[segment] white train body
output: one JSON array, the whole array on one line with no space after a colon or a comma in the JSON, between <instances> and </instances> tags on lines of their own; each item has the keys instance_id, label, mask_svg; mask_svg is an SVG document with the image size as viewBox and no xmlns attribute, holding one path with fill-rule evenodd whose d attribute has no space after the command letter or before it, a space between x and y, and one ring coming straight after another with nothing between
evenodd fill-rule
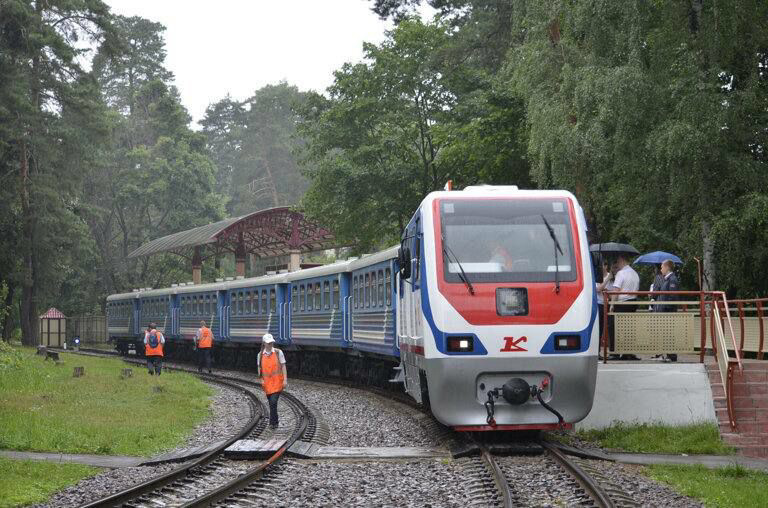
<instances>
[{"instance_id":1,"label":"white train body","mask_svg":"<svg viewBox=\"0 0 768 508\"><path fill-rule=\"evenodd\" d=\"M593 405L598 353L597 308L583 212L572 194L560 191L524 191L506 187L481 187L458 192L435 192L426 197L403 234L403 263L410 259L410 278L403 277L398 288L398 336L408 392L418 401L427 393L433 414L444 424L468 430L547 428L558 425L558 418L533 397L520 405L507 402L503 397L494 397L493 420L486 406L489 391L503 386L509 379L518 378L543 389L542 399L563 415L566 425L584 419ZM550 234L550 226L559 244L558 260L555 266L555 242ZM502 248L507 252L494 254L494 246Z\"/></svg>"}]
</instances>

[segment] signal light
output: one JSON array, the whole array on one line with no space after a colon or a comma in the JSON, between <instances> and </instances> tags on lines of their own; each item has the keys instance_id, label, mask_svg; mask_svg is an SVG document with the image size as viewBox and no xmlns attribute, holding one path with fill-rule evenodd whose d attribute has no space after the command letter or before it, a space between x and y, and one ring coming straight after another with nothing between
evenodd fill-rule
<instances>
[{"instance_id":1,"label":"signal light","mask_svg":"<svg viewBox=\"0 0 768 508\"><path fill-rule=\"evenodd\" d=\"M447 338L447 352L473 352L473 336L455 336Z\"/></svg>"},{"instance_id":2,"label":"signal light","mask_svg":"<svg viewBox=\"0 0 768 508\"><path fill-rule=\"evenodd\" d=\"M555 350L577 350L581 349L581 337L578 335L563 335L555 337Z\"/></svg>"}]
</instances>

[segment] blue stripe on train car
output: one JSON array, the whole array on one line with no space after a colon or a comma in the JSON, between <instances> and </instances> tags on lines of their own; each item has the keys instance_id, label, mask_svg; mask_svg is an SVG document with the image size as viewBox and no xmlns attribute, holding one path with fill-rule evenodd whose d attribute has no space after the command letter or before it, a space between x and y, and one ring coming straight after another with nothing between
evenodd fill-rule
<instances>
[{"instance_id":1,"label":"blue stripe on train car","mask_svg":"<svg viewBox=\"0 0 768 508\"><path fill-rule=\"evenodd\" d=\"M341 302L341 290L340 273L333 273L327 275L292 281L286 291L290 296L290 302L289 333L292 344L331 347L341 347L343 343L343 321L344 317Z\"/></svg>"}]
</instances>

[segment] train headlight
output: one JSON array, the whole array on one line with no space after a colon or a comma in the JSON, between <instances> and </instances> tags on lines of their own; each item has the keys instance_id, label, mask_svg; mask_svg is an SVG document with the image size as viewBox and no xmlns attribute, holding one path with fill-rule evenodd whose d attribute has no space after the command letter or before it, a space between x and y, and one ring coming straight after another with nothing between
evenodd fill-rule
<instances>
[{"instance_id":1,"label":"train headlight","mask_svg":"<svg viewBox=\"0 0 768 508\"><path fill-rule=\"evenodd\" d=\"M528 309L527 288L498 288L496 291L496 302L497 314L503 316L523 316L528 314Z\"/></svg>"},{"instance_id":2,"label":"train headlight","mask_svg":"<svg viewBox=\"0 0 768 508\"><path fill-rule=\"evenodd\" d=\"M581 337L578 335L561 335L555 337L555 350L581 350Z\"/></svg>"},{"instance_id":3,"label":"train headlight","mask_svg":"<svg viewBox=\"0 0 768 508\"><path fill-rule=\"evenodd\" d=\"M453 336L447 338L447 352L473 352L474 341L472 336Z\"/></svg>"}]
</instances>

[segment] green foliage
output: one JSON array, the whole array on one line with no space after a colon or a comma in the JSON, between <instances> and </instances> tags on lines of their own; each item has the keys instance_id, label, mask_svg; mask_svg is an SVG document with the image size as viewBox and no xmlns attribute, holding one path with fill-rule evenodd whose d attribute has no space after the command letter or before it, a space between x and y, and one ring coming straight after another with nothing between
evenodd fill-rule
<instances>
[{"instance_id":1,"label":"green foliage","mask_svg":"<svg viewBox=\"0 0 768 508\"><path fill-rule=\"evenodd\" d=\"M191 375L167 371L160 377L150 377L143 366L133 366L134 376L121 380L120 373L125 364L117 359L101 359L61 353L62 361L57 365L38 356L29 348L21 351L21 364L11 369L0 369L0 425L3 429L0 439L0 448L13 450L70 453L85 453L147 456L178 445L196 425L208 417L211 389ZM79 378L72 377L72 366L84 366L86 376ZM162 386L162 391L153 391L154 386Z\"/></svg>"},{"instance_id":2,"label":"green foliage","mask_svg":"<svg viewBox=\"0 0 768 508\"><path fill-rule=\"evenodd\" d=\"M410 19L402 21L381 45L364 44L365 61L357 64L345 64L335 75L335 81L328 91L331 98L316 96L308 102L299 132L308 141L302 152L306 176L311 180L311 186L302 204L308 214L329 225L340 240L362 251L390 244L394 241L425 194L442 187L447 179L461 176L461 157L455 151L452 159L442 160L445 143L461 134L456 128L439 129L440 122L448 119L446 113L455 108L458 98L454 91L462 68L450 65L442 56L449 38L446 27Z\"/></svg>"},{"instance_id":3,"label":"green foliage","mask_svg":"<svg viewBox=\"0 0 768 508\"><path fill-rule=\"evenodd\" d=\"M4 341L0 341L0 371L10 371L21 368L22 363L22 356L21 352Z\"/></svg>"},{"instance_id":4,"label":"green foliage","mask_svg":"<svg viewBox=\"0 0 768 508\"><path fill-rule=\"evenodd\" d=\"M600 447L638 453L693 454L731 454L734 450L722 442L716 425L707 423L679 426L654 425L644 424L633 425L618 423L604 429L581 430L576 433L580 438L597 442Z\"/></svg>"},{"instance_id":5,"label":"green foliage","mask_svg":"<svg viewBox=\"0 0 768 508\"><path fill-rule=\"evenodd\" d=\"M24 506L35 503L42 503L58 490L74 484L84 478L101 472L100 468L76 464L54 463L32 460L19 460L0 458L0 507Z\"/></svg>"},{"instance_id":6,"label":"green foliage","mask_svg":"<svg viewBox=\"0 0 768 508\"><path fill-rule=\"evenodd\" d=\"M307 188L307 184L298 167L295 152L303 143L296 133L296 125L299 119L297 112L306 101L307 94L300 91L295 87L283 82L276 85L268 85L256 91L253 96L240 103L227 97L208 107L205 119L201 122L208 146L217 167L217 189L228 198L227 211L234 216L241 216L261 209L297 204Z\"/></svg>"},{"instance_id":7,"label":"green foliage","mask_svg":"<svg viewBox=\"0 0 768 508\"><path fill-rule=\"evenodd\" d=\"M676 466L656 465L648 467L649 475L655 480L667 484L682 494L702 501L706 506L727 508L735 506L742 507L763 507L768 505L768 491L764 488L768 482L768 474L762 472L750 471L739 465L735 464L724 468L709 469L699 465L693 466Z\"/></svg>"}]
</instances>

